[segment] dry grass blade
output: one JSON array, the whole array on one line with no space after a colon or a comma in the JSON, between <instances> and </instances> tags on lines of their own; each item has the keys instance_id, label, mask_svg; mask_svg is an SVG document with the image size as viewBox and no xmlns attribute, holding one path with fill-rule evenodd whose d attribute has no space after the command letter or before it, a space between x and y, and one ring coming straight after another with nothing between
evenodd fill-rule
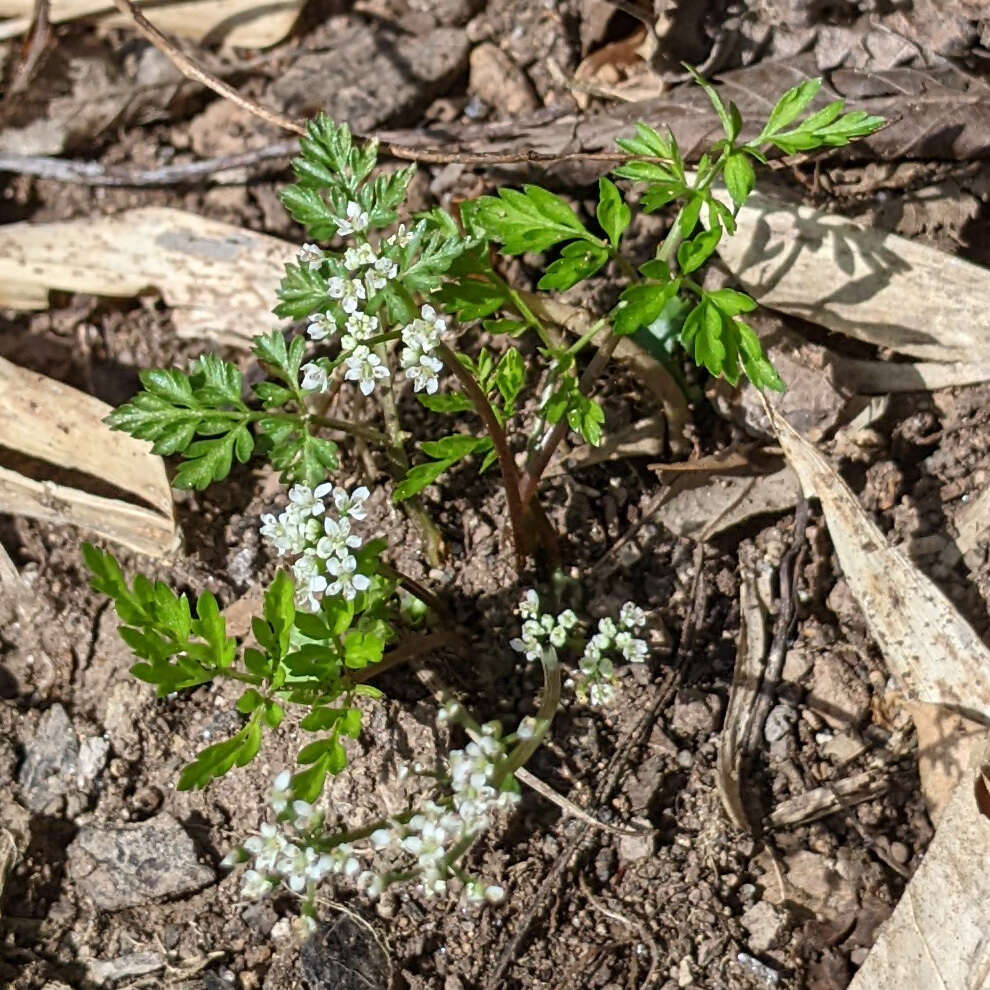
<instances>
[{"instance_id":1,"label":"dry grass blade","mask_svg":"<svg viewBox=\"0 0 990 990\"><path fill-rule=\"evenodd\" d=\"M717 249L723 260L748 291L764 305L794 315L852 337L929 361L990 364L990 339L983 330L985 314L990 307L990 277L986 269L918 242L864 228L846 219L806 207L795 206L755 193L739 212L737 236L723 240Z\"/></svg>"},{"instance_id":2,"label":"dry grass blade","mask_svg":"<svg viewBox=\"0 0 990 990\"><path fill-rule=\"evenodd\" d=\"M717 785L724 810L735 827L749 832L754 831L742 799L741 778L751 726L755 717L767 648L766 622L753 571L741 561L740 609L741 627L733 677L725 719L719 741L717 761Z\"/></svg>"},{"instance_id":3,"label":"dry grass blade","mask_svg":"<svg viewBox=\"0 0 990 990\"><path fill-rule=\"evenodd\" d=\"M888 791L890 784L887 778L874 772L864 772L808 791L780 803L769 816L769 824L774 827L792 826L815 821Z\"/></svg>"},{"instance_id":4,"label":"dry grass blade","mask_svg":"<svg viewBox=\"0 0 990 990\"><path fill-rule=\"evenodd\" d=\"M245 48L264 48L277 43L289 33L303 5L303 0L279 0L275 3L264 3L259 0L183 0L172 4L142 4L153 9L152 17L161 29L194 41L215 43L221 41L228 45ZM109 14L113 6L112 0L52 0L49 18L52 23L60 23L84 17ZM31 23L32 0L0 0L0 17L10 18L0 22L0 39L11 38L27 31ZM115 26L125 23L120 16L107 17L108 24Z\"/></svg>"},{"instance_id":5,"label":"dry grass blade","mask_svg":"<svg viewBox=\"0 0 990 990\"><path fill-rule=\"evenodd\" d=\"M990 651L941 591L899 550L888 546L885 536L869 517L845 482L814 447L791 427L767 401L766 408L781 445L807 496L819 498L842 571L850 590L861 607L866 622L890 669L909 695L918 700L951 706L990 721Z\"/></svg>"},{"instance_id":6,"label":"dry grass blade","mask_svg":"<svg viewBox=\"0 0 990 990\"><path fill-rule=\"evenodd\" d=\"M28 477L8 468L0 468L0 511L78 526L140 552L160 557L172 551L177 543L171 493L162 460L149 452L147 444L106 428L101 421L112 409L96 398L0 359L0 446L37 460L98 479L100 483L137 496L150 508L49 481Z\"/></svg>"}]
</instances>

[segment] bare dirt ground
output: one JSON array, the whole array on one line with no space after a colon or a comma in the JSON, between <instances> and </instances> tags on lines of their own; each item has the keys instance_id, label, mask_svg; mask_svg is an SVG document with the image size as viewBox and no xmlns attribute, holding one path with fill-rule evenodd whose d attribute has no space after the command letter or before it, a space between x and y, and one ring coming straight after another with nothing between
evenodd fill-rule
<instances>
[{"instance_id":1,"label":"bare dirt ground","mask_svg":"<svg viewBox=\"0 0 990 990\"><path fill-rule=\"evenodd\" d=\"M0 514L0 539L34 592L29 606L0 626L0 823L15 843L0 901L0 984L18 990L47 987L316 988L706 988L846 988L925 852L934 831L920 790L914 734L892 705L890 677L840 574L814 503L804 538L794 546L795 512L758 514L705 542L677 535L657 503L666 483L652 464L739 448L754 440L710 390L692 407L685 454L620 458L554 476L543 496L592 615L632 598L649 611L653 654L645 668L624 671L617 704L604 714L569 700L529 769L609 828L577 822L531 791L511 819L471 853L478 871L505 879L507 901L472 913L401 890L373 905L348 897L321 905L322 927L301 949L287 929L291 897L246 903L219 861L255 825L273 775L291 759L297 728L287 723L277 748L203 792L176 792L177 773L200 746L238 724L223 687L160 700L128 675L129 656L105 602L87 588L76 530ZM293 116L324 109L362 131L463 126L485 139L516 118L527 134L563 111L606 115L625 101L660 95L621 89L631 81L676 96L687 59L714 75L796 60L814 73L963 72L982 79L990 24L974 5L760 2L668 3L651 76L642 77L644 28L630 15L594 0L372 0L355 6L309 2L291 34L265 53L194 47L241 90ZM3 146L135 169L245 151L285 136L174 73L130 30L77 21L56 26L33 83L5 112ZM867 436L838 454L843 474L892 542L905 547L986 639L990 569L985 543L960 557L951 553L954 516L990 479L989 385L894 396ZM477 712L511 721L531 711L538 685L506 646L519 593L496 482L461 470L427 499L451 551L445 570L423 567L414 531L383 496L373 507L412 575L436 587L477 640L471 669L452 653L427 659ZM959 155L948 145L912 149L898 158L854 149L775 171L769 184L780 193L985 263L990 172L978 151ZM876 781L873 795L816 821L742 833L723 814L714 764L739 641L742 568L774 580L785 555L796 568L795 621L760 755L742 783L759 821L787 799L865 771ZM133 301L58 294L47 312L0 311L0 356L117 404L134 392L140 367L182 365L205 345L176 337L168 308L152 291ZM256 526L279 492L275 476L249 464L203 494L175 493L185 549L168 565L122 554L126 571L152 573L181 590L211 589L226 607L257 588L274 570ZM10 173L0 175L2 221L81 219L141 205L167 205L301 242L275 196L289 174L283 159L207 181L156 188L105 189ZM346 775L332 785L330 802L342 811L390 803L399 763L438 748L433 698L404 670L383 679L386 696ZM414 184L416 210L524 180L525 171L453 165L424 165ZM108 843L135 841L124 829L151 823L157 874L114 886ZM603 387L610 431L657 411L637 380L616 369ZM844 356L886 358L878 349L781 317L791 327ZM557 170L550 181L580 204L590 195L589 176ZM0 448L0 462L40 476L52 470ZM4 43L9 81L22 54L17 41Z\"/></svg>"}]
</instances>

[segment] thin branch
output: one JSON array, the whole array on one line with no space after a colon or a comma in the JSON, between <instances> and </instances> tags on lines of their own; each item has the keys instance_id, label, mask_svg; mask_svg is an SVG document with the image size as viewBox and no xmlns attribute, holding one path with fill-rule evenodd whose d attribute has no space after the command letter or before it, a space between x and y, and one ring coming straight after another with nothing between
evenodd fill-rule
<instances>
[{"instance_id":1,"label":"thin branch","mask_svg":"<svg viewBox=\"0 0 990 990\"><path fill-rule=\"evenodd\" d=\"M113 0L114 5L134 22L136 28L144 37L169 58L184 76L200 83L258 117L274 125L301 135L306 133L304 125L243 95L237 90L207 71L186 55L165 35L147 19L130 0Z\"/></svg>"},{"instance_id":2,"label":"thin branch","mask_svg":"<svg viewBox=\"0 0 990 990\"><path fill-rule=\"evenodd\" d=\"M97 162L86 162L52 157L11 154L0 154L0 172L23 174L74 184L108 187L152 187L176 185L196 181L219 172L245 167L273 159L288 158L297 153L299 144L294 140L275 143L237 154L143 170L132 170L103 165Z\"/></svg>"},{"instance_id":3,"label":"thin branch","mask_svg":"<svg viewBox=\"0 0 990 990\"><path fill-rule=\"evenodd\" d=\"M22 46L20 59L15 69L2 103L0 111L4 117L14 110L14 97L26 90L32 82L44 59L51 36L50 11L50 0L35 0L33 16L27 37Z\"/></svg>"}]
</instances>

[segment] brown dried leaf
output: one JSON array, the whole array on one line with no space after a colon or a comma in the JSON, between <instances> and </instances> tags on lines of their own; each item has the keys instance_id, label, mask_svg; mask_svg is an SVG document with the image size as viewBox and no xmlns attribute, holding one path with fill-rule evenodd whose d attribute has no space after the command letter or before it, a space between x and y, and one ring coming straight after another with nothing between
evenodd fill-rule
<instances>
[{"instance_id":1,"label":"brown dried leaf","mask_svg":"<svg viewBox=\"0 0 990 990\"><path fill-rule=\"evenodd\" d=\"M286 261L292 259L296 247L279 239L182 211L163 208L142 208L111 216L45 224L17 223L0 227L0 305L18 309L45 309L50 289L129 298L155 287L172 309L172 317L179 334L243 346L256 334L266 332L276 322L270 312Z\"/></svg>"},{"instance_id":2,"label":"brown dried leaf","mask_svg":"<svg viewBox=\"0 0 990 990\"><path fill-rule=\"evenodd\" d=\"M171 494L162 459L149 453L147 444L122 433L111 432L102 421L112 408L90 395L0 359L0 445L61 468L76 471L139 497L153 509L49 481L31 478L5 467L0 469L0 511L63 524L70 523L145 554L162 556L174 550L178 542Z\"/></svg>"},{"instance_id":3,"label":"brown dried leaf","mask_svg":"<svg viewBox=\"0 0 990 990\"><path fill-rule=\"evenodd\" d=\"M990 872L985 867L985 852L990 842L990 823L974 799L974 788L983 774L977 769L969 771L951 798L923 860L891 917L881 929L872 950L850 984L850 990L889 990L896 987L941 990L977 990L986 986L990 970L990 946L986 934L990 929ZM986 763L986 750L980 763Z\"/></svg>"},{"instance_id":4,"label":"brown dried leaf","mask_svg":"<svg viewBox=\"0 0 990 990\"><path fill-rule=\"evenodd\" d=\"M789 463L799 477L806 496L819 498L844 577L892 674L913 699L965 709L990 720L990 651L942 592L898 549L888 546L885 536L867 514L845 482L814 447L785 421L768 401L767 411Z\"/></svg>"}]
</instances>

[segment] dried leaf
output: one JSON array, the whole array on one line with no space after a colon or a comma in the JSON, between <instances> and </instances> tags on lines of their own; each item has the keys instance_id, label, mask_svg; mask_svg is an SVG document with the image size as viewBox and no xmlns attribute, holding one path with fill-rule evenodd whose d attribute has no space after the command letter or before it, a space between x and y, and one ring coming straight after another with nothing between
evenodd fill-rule
<instances>
[{"instance_id":1,"label":"dried leaf","mask_svg":"<svg viewBox=\"0 0 990 990\"><path fill-rule=\"evenodd\" d=\"M153 4L148 0L135 0L138 6L147 7L147 17L163 32L199 42L218 43L247 48L264 48L275 44L289 33L305 0L280 0L274 3L264 3L257 0L187 0L165 5ZM59 23L96 14L109 26L117 27L130 23L106 0L52 0L49 17L51 23ZM0 17L11 18L0 23L0 39L16 37L30 26L34 0L0 0Z\"/></svg>"},{"instance_id":2,"label":"dried leaf","mask_svg":"<svg viewBox=\"0 0 990 990\"><path fill-rule=\"evenodd\" d=\"M982 330L984 313L990 308L990 274L986 269L914 241L862 227L846 219L806 207L795 206L755 193L738 214L739 234L720 243L718 253L748 291L763 304L864 341L928 360L990 364L990 339Z\"/></svg>"},{"instance_id":3,"label":"dried leaf","mask_svg":"<svg viewBox=\"0 0 990 990\"><path fill-rule=\"evenodd\" d=\"M888 546L886 538L860 505L852 491L826 460L767 403L767 411L790 465L800 479L805 495L819 498L843 575L892 674L914 700L959 707L990 719L990 651L941 591L898 549Z\"/></svg>"},{"instance_id":4,"label":"dried leaf","mask_svg":"<svg viewBox=\"0 0 990 990\"><path fill-rule=\"evenodd\" d=\"M244 346L254 335L267 331L277 322L269 313L286 263L297 249L288 242L178 210L163 208L142 208L110 216L43 224L19 223L0 226L0 305L18 309L43 309L47 307L50 289L122 297L134 296L154 286L172 308L172 318L178 334Z\"/></svg>"},{"instance_id":5,"label":"dried leaf","mask_svg":"<svg viewBox=\"0 0 990 990\"><path fill-rule=\"evenodd\" d=\"M581 469L605 462L632 457L657 457L665 450L666 421L662 417L656 416L634 422L615 432L607 431L603 443L597 447L582 445L563 458L557 459L543 475L547 478Z\"/></svg>"},{"instance_id":6,"label":"dried leaf","mask_svg":"<svg viewBox=\"0 0 990 990\"><path fill-rule=\"evenodd\" d=\"M112 407L89 395L0 359L0 446L63 468L80 472L141 498L152 509L49 481L30 478L8 468L0 468L0 508L2 512L79 526L137 551L159 557L171 552L178 543L170 489L162 460L148 452L147 444L122 433L110 432L102 422Z\"/></svg>"},{"instance_id":7,"label":"dried leaf","mask_svg":"<svg viewBox=\"0 0 990 990\"><path fill-rule=\"evenodd\" d=\"M954 793L921 864L906 889L894 913L880 931L872 950L850 984L850 990L890 990L897 987L943 990L977 990L986 986L990 970L990 942L985 935L990 929L990 872L985 867L985 852L990 842L990 823L974 799L974 789L982 771L971 769Z\"/></svg>"},{"instance_id":8,"label":"dried leaf","mask_svg":"<svg viewBox=\"0 0 990 990\"><path fill-rule=\"evenodd\" d=\"M741 780L747 741L750 735L758 702L767 649L766 623L752 568L744 566L741 560L740 610L741 626L732 684L717 755L717 785L724 810L736 827L748 831L754 830L743 802Z\"/></svg>"}]
</instances>

